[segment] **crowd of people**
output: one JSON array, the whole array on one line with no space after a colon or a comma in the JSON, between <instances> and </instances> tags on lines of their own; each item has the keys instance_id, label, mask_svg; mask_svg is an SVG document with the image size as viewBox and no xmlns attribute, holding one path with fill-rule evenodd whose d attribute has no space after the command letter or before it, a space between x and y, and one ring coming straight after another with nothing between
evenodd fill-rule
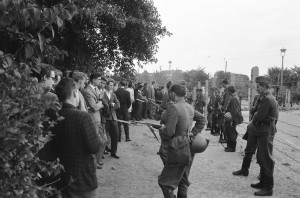
<instances>
[{"instance_id":1,"label":"crowd of people","mask_svg":"<svg viewBox=\"0 0 300 198\"><path fill-rule=\"evenodd\" d=\"M188 178L195 153L190 154L188 161L180 162L181 156L189 149L179 150L186 147L186 143L191 144L206 124L212 135L220 136L219 142L228 144L224 152L235 152L238 133L235 127L243 122L240 100L236 93L235 87L230 85L226 78L222 80L223 93L217 88L212 88L209 93L210 98L207 105L204 98L202 89L197 89L196 99L191 105L187 103L186 94L187 89L184 81L170 82L166 83L166 89L162 86L158 87L156 83L137 83L122 81L118 82L99 73L95 72L88 76L84 73L79 71L67 72L62 73L51 67L43 67L40 73L33 73L33 77L39 82L32 92L46 99L50 103L54 103L52 111L47 111L53 120L56 115L53 111L64 117L52 129L54 136L49 146L64 166L63 176L66 181L67 185L62 192L63 197L96 197L97 182L96 169L103 169L105 155L109 153L112 158L119 159L118 150L118 144L122 139L121 131L125 132L125 142L131 142L129 126L130 120L141 121L145 119L156 119L162 126L159 130L162 142L158 153L163 161L164 168L159 176L158 182L163 191L164 197L174 197L174 190L178 187L177 197L186 197L189 184ZM241 170L233 172L233 174L247 176L252 156L257 148L257 160L261 167L260 174L260 183L252 185L252 187L263 189L255 194L263 196L272 194L274 162L272 155L273 141L278 115L277 102L269 92L269 81L264 77L257 78L259 96L255 103L251 112L252 120L248 127L247 145ZM46 156L50 154L42 150L39 153L39 157L44 160L53 160L55 156ZM207 124L203 113L207 107ZM193 121L197 122L191 129ZM174 149L170 154L170 147Z\"/></svg>"}]
</instances>

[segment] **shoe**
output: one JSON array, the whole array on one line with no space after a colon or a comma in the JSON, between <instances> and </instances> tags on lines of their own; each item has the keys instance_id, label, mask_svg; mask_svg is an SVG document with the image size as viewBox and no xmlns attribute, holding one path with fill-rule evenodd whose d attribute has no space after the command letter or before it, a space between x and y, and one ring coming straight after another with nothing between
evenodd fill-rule
<instances>
[{"instance_id":1,"label":"shoe","mask_svg":"<svg viewBox=\"0 0 300 198\"><path fill-rule=\"evenodd\" d=\"M255 196L272 196L273 194L273 189L271 188L263 188L259 191L254 193Z\"/></svg>"},{"instance_id":2,"label":"shoe","mask_svg":"<svg viewBox=\"0 0 300 198\"><path fill-rule=\"evenodd\" d=\"M126 139L126 142L133 141L130 139Z\"/></svg>"},{"instance_id":3,"label":"shoe","mask_svg":"<svg viewBox=\"0 0 300 198\"><path fill-rule=\"evenodd\" d=\"M235 152L235 149L231 148L225 148L225 150L224 148L225 152Z\"/></svg>"},{"instance_id":4,"label":"shoe","mask_svg":"<svg viewBox=\"0 0 300 198\"><path fill-rule=\"evenodd\" d=\"M97 165L103 166L105 164L102 162L97 162Z\"/></svg>"},{"instance_id":5,"label":"shoe","mask_svg":"<svg viewBox=\"0 0 300 198\"><path fill-rule=\"evenodd\" d=\"M105 150L103 153L105 154L109 154L110 153Z\"/></svg>"},{"instance_id":6,"label":"shoe","mask_svg":"<svg viewBox=\"0 0 300 198\"><path fill-rule=\"evenodd\" d=\"M211 128L206 128L205 131L207 131L211 130Z\"/></svg>"},{"instance_id":7,"label":"shoe","mask_svg":"<svg viewBox=\"0 0 300 198\"><path fill-rule=\"evenodd\" d=\"M249 171L247 170L241 170L243 169L236 171L232 172L233 175L238 176L248 176L249 175Z\"/></svg>"},{"instance_id":8,"label":"shoe","mask_svg":"<svg viewBox=\"0 0 300 198\"><path fill-rule=\"evenodd\" d=\"M121 158L116 154L111 154L111 157L117 159Z\"/></svg>"},{"instance_id":9,"label":"shoe","mask_svg":"<svg viewBox=\"0 0 300 198\"><path fill-rule=\"evenodd\" d=\"M106 146L105 151L110 152L111 152L111 150L108 146L107 148Z\"/></svg>"},{"instance_id":10,"label":"shoe","mask_svg":"<svg viewBox=\"0 0 300 198\"><path fill-rule=\"evenodd\" d=\"M103 167L101 165L97 164L96 167L98 169L102 169Z\"/></svg>"},{"instance_id":11,"label":"shoe","mask_svg":"<svg viewBox=\"0 0 300 198\"><path fill-rule=\"evenodd\" d=\"M262 182L260 180L260 182L255 184L251 184L252 189L253 188L260 189L264 188L264 186Z\"/></svg>"}]
</instances>

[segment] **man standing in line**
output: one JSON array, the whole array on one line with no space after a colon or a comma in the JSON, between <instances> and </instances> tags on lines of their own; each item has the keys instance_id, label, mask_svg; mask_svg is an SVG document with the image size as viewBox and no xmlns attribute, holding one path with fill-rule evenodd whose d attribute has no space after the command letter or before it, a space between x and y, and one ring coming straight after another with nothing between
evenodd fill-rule
<instances>
[{"instance_id":1,"label":"man standing in line","mask_svg":"<svg viewBox=\"0 0 300 198\"><path fill-rule=\"evenodd\" d=\"M80 72L74 72L72 75L72 77L76 84L76 89L78 89L79 100L78 109L84 111L88 112L87 111L87 106L84 98L81 92L84 88L85 84L86 76L84 73Z\"/></svg>"},{"instance_id":2,"label":"man standing in line","mask_svg":"<svg viewBox=\"0 0 300 198\"><path fill-rule=\"evenodd\" d=\"M206 104L205 101L205 99L202 92L203 92L202 88L198 88L197 90L196 88L197 97L195 103L195 110L201 113L202 115L204 112L204 108Z\"/></svg>"},{"instance_id":3,"label":"man standing in line","mask_svg":"<svg viewBox=\"0 0 300 198\"><path fill-rule=\"evenodd\" d=\"M127 86L126 90L129 91L130 95L131 104L128 110L129 114L129 116L132 120L133 116L134 113L132 113L133 111L133 104L135 100L134 95L134 91L135 87L133 83L131 82L129 82L128 84L128 88Z\"/></svg>"},{"instance_id":4,"label":"man standing in line","mask_svg":"<svg viewBox=\"0 0 300 198\"><path fill-rule=\"evenodd\" d=\"M192 106L185 102L185 98L186 92L185 81L181 82L175 83L170 87L170 97L175 103L170 105L167 109L161 121L164 125L160 130L160 135L162 139L166 142L171 142L172 138L182 136L188 135L188 132L194 119L197 122L191 131L192 135L191 139L194 140L197 134L201 132L204 127L206 120L204 116L198 112L194 110ZM162 190L163 194L165 198L174 198L174 191L178 186L177 198L186 198L188 189L190 182L188 181L189 175L193 160L194 154L192 154L192 158L190 162L184 165L180 164L176 165L170 164L169 160L162 158L164 163L164 167L161 173L158 178L158 182Z\"/></svg>"},{"instance_id":5,"label":"man standing in line","mask_svg":"<svg viewBox=\"0 0 300 198\"><path fill-rule=\"evenodd\" d=\"M125 91L126 82L122 81L120 83L121 86L115 93L120 103L120 107L121 108L117 109L117 115L118 119L126 121L129 121L129 114L128 110L131 105L131 101L130 94L126 89ZM118 140L121 142L121 127L123 123L126 139L126 141L131 141L130 137L129 136L129 125L128 123L124 123L118 122L119 136Z\"/></svg>"},{"instance_id":6,"label":"man standing in line","mask_svg":"<svg viewBox=\"0 0 300 198\"><path fill-rule=\"evenodd\" d=\"M228 92L229 82L227 78L224 78L222 81L222 86L224 89L223 96L222 94L221 109L222 114L219 128L220 126L221 132L219 142L221 143L225 143L227 142L227 138L226 133L227 135L225 124L224 118L225 110L228 104L230 96Z\"/></svg>"},{"instance_id":7,"label":"man standing in line","mask_svg":"<svg viewBox=\"0 0 300 198\"><path fill-rule=\"evenodd\" d=\"M102 158L107 142L107 138L105 133L104 126L101 113L102 114L100 110L104 107L104 105L100 96L100 92L98 88L101 82L101 74L99 73L94 73L90 75L90 82L88 85L82 92L83 95L89 108L89 112L92 116L96 129L97 127L98 134L101 139L102 143L96 155L97 169L101 169L103 165Z\"/></svg>"},{"instance_id":8,"label":"man standing in line","mask_svg":"<svg viewBox=\"0 0 300 198\"><path fill-rule=\"evenodd\" d=\"M251 184L251 187L261 189L260 191L254 193L254 195L259 196L272 196L273 192L274 180L273 176L275 163L273 157L273 142L276 131L277 133L276 125L278 118L279 113L278 110L278 104L274 96L269 91L271 81L270 77L260 76L256 78L257 88L257 92L261 95L261 99L260 103L256 112L253 116L252 122L255 127L255 131L256 133L258 146L257 151L257 160L260 167L260 174L261 172L260 182L256 184Z\"/></svg>"},{"instance_id":9,"label":"man standing in line","mask_svg":"<svg viewBox=\"0 0 300 198\"><path fill-rule=\"evenodd\" d=\"M150 102L148 101L149 99L149 87L148 83L144 83L144 85L142 93L143 97L145 97L147 100L147 102L142 103L142 118L147 119L148 119L149 114L148 116L149 106Z\"/></svg>"},{"instance_id":10,"label":"man standing in line","mask_svg":"<svg viewBox=\"0 0 300 198\"><path fill-rule=\"evenodd\" d=\"M67 77L62 79L55 89L58 97L63 104L62 108L59 112L59 115L64 117L64 119L58 122L55 126L53 132L54 135L51 143L61 162L64 167L64 177L62 178L66 183L66 187L62 192L62 197L65 198L75 197L90 198L97 198L97 189L98 185L97 182L96 169L93 156L99 149L101 143L94 126L94 122L91 117L87 112L79 110L75 107L78 105L78 90L76 89L74 80Z\"/></svg>"},{"instance_id":11,"label":"man standing in line","mask_svg":"<svg viewBox=\"0 0 300 198\"><path fill-rule=\"evenodd\" d=\"M155 103L155 94L156 82L152 81L152 85L150 86L149 87L149 91L148 89L149 95L149 100L148 98L149 102L148 115L149 119L153 119L153 116L155 112L155 108L157 108L151 103Z\"/></svg>"},{"instance_id":12,"label":"man standing in line","mask_svg":"<svg viewBox=\"0 0 300 198\"><path fill-rule=\"evenodd\" d=\"M236 126L242 122L241 114L240 103L237 94L236 95L234 86L229 86L227 89L228 92L230 97L227 105L225 108L225 130L227 138L227 148L225 148L225 152L235 152L236 148L236 142L238 134L236 130ZM232 117L228 119L227 119L227 115L229 115Z\"/></svg>"},{"instance_id":13,"label":"man standing in line","mask_svg":"<svg viewBox=\"0 0 300 198\"><path fill-rule=\"evenodd\" d=\"M116 109L120 108L120 104L116 96L113 92L114 86L114 82L112 79L108 79L107 83L106 84L106 89L104 94L103 101L108 104L109 108L109 110L108 114L106 118L106 122L105 127L107 132L108 131L110 135L111 139L111 157L117 159L121 158L117 155L117 151L119 136L118 126L117 122Z\"/></svg>"}]
</instances>

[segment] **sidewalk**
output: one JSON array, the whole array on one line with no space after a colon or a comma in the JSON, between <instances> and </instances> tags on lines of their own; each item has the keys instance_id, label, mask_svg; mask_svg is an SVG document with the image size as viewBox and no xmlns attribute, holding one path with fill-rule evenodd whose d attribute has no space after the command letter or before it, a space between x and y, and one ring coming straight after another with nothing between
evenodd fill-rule
<instances>
[{"instance_id":1,"label":"sidewalk","mask_svg":"<svg viewBox=\"0 0 300 198\"><path fill-rule=\"evenodd\" d=\"M122 141L119 145L118 150L118 154L121 158L117 160L106 156L105 163L103 169L97 171L99 187L98 189L99 197L104 198L163 198L162 193L157 181L157 177L160 173L163 167L160 157L157 153L160 144L146 126L133 126L130 126L131 139L134 141L128 142ZM256 163L256 158L252 161L249 177L239 177L231 175L233 171L240 169L242 162L245 141L238 137L237 151L233 153L225 153L222 145L218 141L218 137L210 135L210 131L203 130L201 134L206 138L210 139L210 144L208 148L204 153L198 154L195 157L190 176L191 185L189 189L188 197L195 198L203 197L212 198L245 198L256 197L252 194L257 190L250 187L250 184L258 182L257 177L259 173L259 167ZM300 180L298 176L287 171L290 169L276 161L274 174L275 178L274 197L300 197ZM238 127L239 135L245 132L242 127Z\"/></svg>"}]
</instances>

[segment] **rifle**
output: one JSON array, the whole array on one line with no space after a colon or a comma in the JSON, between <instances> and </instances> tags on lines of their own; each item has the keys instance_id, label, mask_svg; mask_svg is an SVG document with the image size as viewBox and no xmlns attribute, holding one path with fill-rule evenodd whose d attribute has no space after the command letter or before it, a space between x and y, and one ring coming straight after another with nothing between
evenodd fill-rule
<instances>
[{"instance_id":1,"label":"rifle","mask_svg":"<svg viewBox=\"0 0 300 198\"><path fill-rule=\"evenodd\" d=\"M155 133L153 128L158 129L162 127L161 125L157 124L155 124L147 122L137 121L133 121L132 124L142 124L147 126L150 130L154 136L157 140L159 142L160 142L156 134Z\"/></svg>"},{"instance_id":2,"label":"rifle","mask_svg":"<svg viewBox=\"0 0 300 198\"><path fill-rule=\"evenodd\" d=\"M156 104L153 99L149 99L151 98L147 99L151 102L150 103L157 107L158 109L163 111L165 110L161 107L159 106L161 105Z\"/></svg>"}]
</instances>

